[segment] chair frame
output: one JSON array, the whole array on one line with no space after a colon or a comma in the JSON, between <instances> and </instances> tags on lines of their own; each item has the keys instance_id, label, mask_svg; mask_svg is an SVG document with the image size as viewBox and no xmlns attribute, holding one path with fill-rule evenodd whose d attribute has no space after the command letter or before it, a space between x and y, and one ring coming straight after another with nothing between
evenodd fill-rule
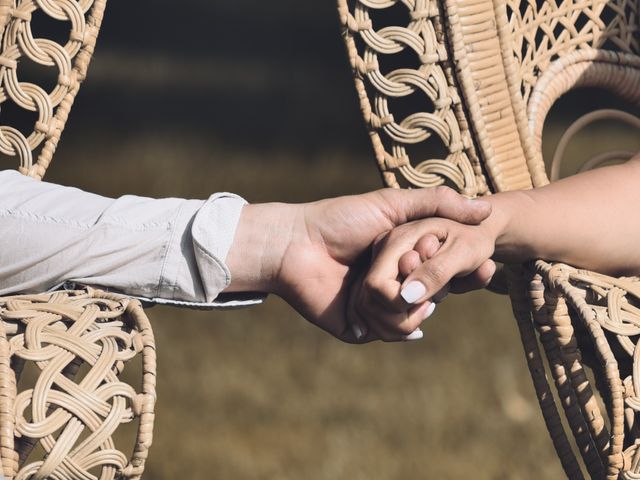
<instances>
[{"instance_id":1,"label":"chair frame","mask_svg":"<svg viewBox=\"0 0 640 480\"><path fill-rule=\"evenodd\" d=\"M470 197L518 189L538 188L549 183L542 152L542 129L549 110L562 95L577 87L597 87L612 91L633 107L640 108L640 4L635 0L359 0L338 0L338 10L358 97L384 183L391 187L427 187L445 184ZM640 478L639 419L640 365L640 301L639 278L618 279L540 260L527 265L508 265L504 270L525 353L543 415L564 470L569 478ZM640 119L628 113L606 110L587 115L569 128L553 161L552 178L556 179L565 146L577 130L596 120L615 119L640 127ZM443 158L415 158L410 150L436 136L445 147ZM413 113L401 118L395 116L394 100L416 94ZM613 159L626 160L634 153L617 151L594 157L586 163L589 168ZM586 374L588 356L597 378L593 386ZM578 450L575 451L561 420L564 415ZM548 381L543 354L549 365L556 393ZM384 10L393 11L385 24Z\"/></svg>"},{"instance_id":2,"label":"chair frame","mask_svg":"<svg viewBox=\"0 0 640 480\"><path fill-rule=\"evenodd\" d=\"M150 324L139 301L87 287L81 290L3 297L0 302L0 468L7 480L26 478L68 478L141 478L153 435L156 375L155 342ZM11 125L0 125L0 154L16 160L18 171L39 180L43 178L51 162L77 94L86 76L103 18L107 0L0 0L0 105L10 102L19 108L36 114L37 120L27 133ZM34 83L21 81L22 66L31 63L57 70L56 85L49 91ZM71 31L63 44L49 38L38 37L31 26L33 18L44 18L54 22L68 22ZM139 422L133 452L122 453L111 437L120 424ZM142 362L142 376L137 389L121 381L125 365L136 358ZM33 361L40 373L30 389L21 387L21 374L25 365ZM44 453L40 458L36 446Z\"/></svg>"}]
</instances>

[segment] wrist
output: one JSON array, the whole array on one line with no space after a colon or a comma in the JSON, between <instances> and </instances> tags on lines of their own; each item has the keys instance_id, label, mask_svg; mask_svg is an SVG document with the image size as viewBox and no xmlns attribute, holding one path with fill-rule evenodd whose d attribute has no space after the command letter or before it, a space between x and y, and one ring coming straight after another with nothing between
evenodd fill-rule
<instances>
[{"instance_id":1,"label":"wrist","mask_svg":"<svg viewBox=\"0 0 640 480\"><path fill-rule=\"evenodd\" d=\"M282 203L266 203L264 204L251 204L243 207L231 248L227 256L226 263L231 273L231 282L225 291L229 292L252 291L271 293L276 293L278 289L279 274L283 259L293 236L295 220L299 215L300 206Z\"/></svg>"},{"instance_id":2,"label":"wrist","mask_svg":"<svg viewBox=\"0 0 640 480\"><path fill-rule=\"evenodd\" d=\"M495 194L486 198L492 205L492 212L489 218L485 221L495 241L495 247L494 258L500 262L509 263L517 263L525 261L535 256L534 252L530 252L530 246L526 240L521 234L521 224L526 221L526 214L531 208L532 199L526 191L513 191Z\"/></svg>"}]
</instances>

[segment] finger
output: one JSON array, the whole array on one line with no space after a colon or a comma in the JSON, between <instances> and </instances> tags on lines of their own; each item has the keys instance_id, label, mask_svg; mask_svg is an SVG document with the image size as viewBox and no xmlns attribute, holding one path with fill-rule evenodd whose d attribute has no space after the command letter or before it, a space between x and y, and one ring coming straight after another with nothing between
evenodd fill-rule
<instances>
[{"instance_id":1,"label":"finger","mask_svg":"<svg viewBox=\"0 0 640 480\"><path fill-rule=\"evenodd\" d=\"M407 277L417 268L422 264L422 259L421 261L420 254L415 250L410 250L401 256L398 262L398 268L400 277L403 279Z\"/></svg>"},{"instance_id":2,"label":"finger","mask_svg":"<svg viewBox=\"0 0 640 480\"><path fill-rule=\"evenodd\" d=\"M352 335L356 343L364 343L370 329L369 328L366 321L360 315L356 307L357 302L360 301L362 294L362 285L363 275L361 275L355 281L351 289L346 309L346 320Z\"/></svg>"},{"instance_id":3,"label":"finger","mask_svg":"<svg viewBox=\"0 0 640 480\"><path fill-rule=\"evenodd\" d=\"M392 189L386 189L378 191L386 203L388 208L382 211L387 211L390 219L396 226L410 221L434 216L446 218L467 224L478 224L488 217L491 212L491 204L484 200L469 200L448 187L442 187L406 190Z\"/></svg>"},{"instance_id":4,"label":"finger","mask_svg":"<svg viewBox=\"0 0 640 480\"><path fill-rule=\"evenodd\" d=\"M399 313L407 310L407 303L401 295L401 283L397 280L400 273L400 259L415 246L421 238L427 236L436 238L438 245L446 239L446 233L445 224L434 219L428 224L422 224L418 222L408 224L392 230L386 238L383 246L377 256L373 258L371 266L364 283L365 290L388 310ZM432 250L428 245L431 240L425 240L425 244L420 247L428 250ZM406 267L405 262L412 262L409 266L413 267L413 260L404 258L402 268ZM431 253L430 251L426 251L423 253Z\"/></svg>"},{"instance_id":5,"label":"finger","mask_svg":"<svg viewBox=\"0 0 640 480\"><path fill-rule=\"evenodd\" d=\"M409 310L407 317L405 321L407 325L406 330L414 329L412 333L404 337L404 341L415 340L423 338L423 333L420 327L424 321L430 317L434 312L436 308L435 302L425 301L423 304L415 306ZM398 326L401 328L404 326L402 323Z\"/></svg>"},{"instance_id":6,"label":"finger","mask_svg":"<svg viewBox=\"0 0 640 480\"><path fill-rule=\"evenodd\" d=\"M421 330L416 326L433 313L435 305L430 302L410 307L404 303L397 309L388 310L384 302L363 293L363 289L359 288L357 301L354 301L355 297L350 298L348 321L358 326L356 332L358 336L357 344L379 339L389 342L394 341L411 341L421 339L423 335ZM418 253L413 251L417 265L421 265ZM364 324L368 326L368 330L364 333L359 326ZM397 297L400 285L398 281L395 294Z\"/></svg>"},{"instance_id":7,"label":"finger","mask_svg":"<svg viewBox=\"0 0 640 480\"><path fill-rule=\"evenodd\" d=\"M374 240L372 244L372 257L374 258L378 255L379 251L383 248L387 237L390 232L391 231L387 231L380 233Z\"/></svg>"},{"instance_id":8,"label":"finger","mask_svg":"<svg viewBox=\"0 0 640 480\"><path fill-rule=\"evenodd\" d=\"M486 289L494 293L505 295L509 293L506 274L504 268L500 265L496 263L496 270L488 285L487 284Z\"/></svg>"},{"instance_id":9,"label":"finger","mask_svg":"<svg viewBox=\"0 0 640 480\"><path fill-rule=\"evenodd\" d=\"M368 305L363 305L360 311L361 315L367 317L371 330L375 332L378 338L386 342L411 341L421 339L423 335L420 325L430 316L432 315L435 309L435 304L428 301L422 304L414 306L403 313L399 314L386 312L380 308L378 304Z\"/></svg>"},{"instance_id":10,"label":"finger","mask_svg":"<svg viewBox=\"0 0 640 480\"><path fill-rule=\"evenodd\" d=\"M370 339L375 339L387 342L394 341L399 341L396 335L386 329L384 323L380 322L380 319L388 314L376 306L372 306L372 301L365 294L361 294L353 304L353 312L362 322L367 324L368 330L364 336L359 339L358 343L363 343Z\"/></svg>"},{"instance_id":11,"label":"finger","mask_svg":"<svg viewBox=\"0 0 640 480\"><path fill-rule=\"evenodd\" d=\"M441 246L440 241L436 235L430 234L426 234L419 239L414 246L414 250L419 253L421 261L423 262L430 258L434 256Z\"/></svg>"},{"instance_id":12,"label":"finger","mask_svg":"<svg viewBox=\"0 0 640 480\"><path fill-rule=\"evenodd\" d=\"M436 255L422 264L404 281L401 291L401 295L406 302L412 304L419 304L444 288L455 275L467 275L479 267L482 261L475 259L475 254L465 245L456 241L444 245Z\"/></svg>"},{"instance_id":13,"label":"finger","mask_svg":"<svg viewBox=\"0 0 640 480\"><path fill-rule=\"evenodd\" d=\"M451 279L451 292L456 293L465 293L474 290L482 289L487 287L491 281L496 271L496 263L489 259L483 263L480 267L467 276Z\"/></svg>"},{"instance_id":14,"label":"finger","mask_svg":"<svg viewBox=\"0 0 640 480\"><path fill-rule=\"evenodd\" d=\"M405 278L411 273L424 261L434 255L440 247L440 240L434 235L430 234L426 234L417 241L413 250L407 252L400 257L398 267L401 278Z\"/></svg>"}]
</instances>

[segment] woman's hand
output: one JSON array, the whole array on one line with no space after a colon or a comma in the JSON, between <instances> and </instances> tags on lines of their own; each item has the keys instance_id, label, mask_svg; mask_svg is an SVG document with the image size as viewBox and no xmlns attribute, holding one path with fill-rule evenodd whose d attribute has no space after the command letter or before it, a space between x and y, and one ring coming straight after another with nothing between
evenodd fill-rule
<instances>
[{"instance_id":1,"label":"woman's hand","mask_svg":"<svg viewBox=\"0 0 640 480\"><path fill-rule=\"evenodd\" d=\"M404 222L435 216L445 217L472 225L478 224L490 214L488 202L466 199L448 188L439 187L432 189L408 190L385 189L361 195L336 198L302 205L272 204L250 205L244 208L227 263L232 273L232 284L226 291L264 291L278 294L310 321L340 339L349 342L359 341L347 320L347 309L350 295L354 289L367 291L370 286L364 279L370 267L371 249L374 241ZM395 334L387 333L377 337L370 333L366 339L402 340L404 329L398 328ZM397 269L397 258L393 267Z\"/></svg>"},{"instance_id":2,"label":"woman's hand","mask_svg":"<svg viewBox=\"0 0 640 480\"><path fill-rule=\"evenodd\" d=\"M353 291L348 310L348 321L357 326L355 330L365 332L362 342L377 338L392 340L400 335L421 337L420 325L434 310L436 302L442 299L449 289L449 282L454 293L485 287L495 272L495 265L490 259L494 248L495 238L489 229L482 225L466 225L440 217L406 223L396 228L376 245L377 252L369 270Z\"/></svg>"}]
</instances>

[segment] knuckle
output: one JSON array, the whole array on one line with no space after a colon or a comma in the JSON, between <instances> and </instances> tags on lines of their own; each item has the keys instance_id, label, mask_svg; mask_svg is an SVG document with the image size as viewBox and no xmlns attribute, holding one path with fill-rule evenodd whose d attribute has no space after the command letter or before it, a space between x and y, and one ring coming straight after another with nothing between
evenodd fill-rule
<instances>
[{"instance_id":1,"label":"knuckle","mask_svg":"<svg viewBox=\"0 0 640 480\"><path fill-rule=\"evenodd\" d=\"M428 247L432 245L439 240L438 239L433 233L426 233L418 240L417 244L424 247Z\"/></svg>"},{"instance_id":2,"label":"knuckle","mask_svg":"<svg viewBox=\"0 0 640 480\"><path fill-rule=\"evenodd\" d=\"M395 195L397 190L393 188L389 187L385 187L377 190L376 193L380 195L380 196L384 198L388 198L391 196Z\"/></svg>"},{"instance_id":3,"label":"knuckle","mask_svg":"<svg viewBox=\"0 0 640 480\"><path fill-rule=\"evenodd\" d=\"M438 197L444 200L449 200L455 197L457 198L458 196L457 192L450 187L442 185L443 186L440 186L436 187L436 192L435 192Z\"/></svg>"},{"instance_id":4,"label":"knuckle","mask_svg":"<svg viewBox=\"0 0 640 480\"><path fill-rule=\"evenodd\" d=\"M407 235L408 231L407 227L404 225L395 228L388 233L387 237L389 243L396 243L402 240Z\"/></svg>"},{"instance_id":5,"label":"knuckle","mask_svg":"<svg viewBox=\"0 0 640 480\"><path fill-rule=\"evenodd\" d=\"M462 263L468 262L472 258L476 256L477 250L474 246L469 245L463 240L458 236L452 235L448 242L448 246L450 249L450 255L456 259L462 259Z\"/></svg>"},{"instance_id":6,"label":"knuckle","mask_svg":"<svg viewBox=\"0 0 640 480\"><path fill-rule=\"evenodd\" d=\"M400 194L400 190L388 187L380 189L375 192L381 206L387 215L392 215L396 213L398 200L398 195Z\"/></svg>"},{"instance_id":7,"label":"knuckle","mask_svg":"<svg viewBox=\"0 0 640 480\"><path fill-rule=\"evenodd\" d=\"M407 276L420 266L422 259L419 253L413 250L403 254L399 260L398 265L401 275Z\"/></svg>"},{"instance_id":8,"label":"knuckle","mask_svg":"<svg viewBox=\"0 0 640 480\"><path fill-rule=\"evenodd\" d=\"M442 285L448 282L448 276L446 267L441 263L437 263L433 262L425 272L425 276L435 284L438 285Z\"/></svg>"},{"instance_id":9,"label":"knuckle","mask_svg":"<svg viewBox=\"0 0 640 480\"><path fill-rule=\"evenodd\" d=\"M422 261L427 259L434 255L437 250L439 249L440 245L438 238L432 234L426 234L417 242L415 246L415 250L419 253Z\"/></svg>"},{"instance_id":10,"label":"knuckle","mask_svg":"<svg viewBox=\"0 0 640 480\"><path fill-rule=\"evenodd\" d=\"M380 279L374 276L367 276L363 281L363 287L368 294L373 295L379 295L382 290L382 285Z\"/></svg>"},{"instance_id":11,"label":"knuckle","mask_svg":"<svg viewBox=\"0 0 640 480\"><path fill-rule=\"evenodd\" d=\"M389 315L395 315L405 313L404 307L394 298L390 298L388 292L383 289L378 289L371 292L369 300L366 306L370 315L384 320Z\"/></svg>"}]
</instances>

